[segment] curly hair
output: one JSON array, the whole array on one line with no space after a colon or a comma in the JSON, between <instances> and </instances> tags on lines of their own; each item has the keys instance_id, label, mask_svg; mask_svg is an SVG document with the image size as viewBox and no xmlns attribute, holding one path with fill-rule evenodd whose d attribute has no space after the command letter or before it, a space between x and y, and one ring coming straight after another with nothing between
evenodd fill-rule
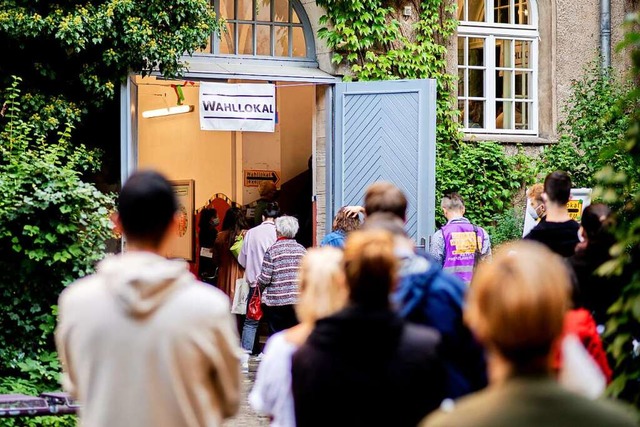
<instances>
[{"instance_id":1,"label":"curly hair","mask_svg":"<svg viewBox=\"0 0 640 427\"><path fill-rule=\"evenodd\" d=\"M335 217L332 226L332 231L342 231L346 233L353 231L359 228L361 224L360 219L358 216L353 217L349 215L345 207L341 207Z\"/></svg>"}]
</instances>

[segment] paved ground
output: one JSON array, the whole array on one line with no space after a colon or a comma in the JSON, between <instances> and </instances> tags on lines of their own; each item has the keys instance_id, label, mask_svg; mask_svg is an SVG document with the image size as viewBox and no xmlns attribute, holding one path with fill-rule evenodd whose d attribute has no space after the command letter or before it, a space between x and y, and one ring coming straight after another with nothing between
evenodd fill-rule
<instances>
[{"instance_id":1,"label":"paved ground","mask_svg":"<svg viewBox=\"0 0 640 427\"><path fill-rule=\"evenodd\" d=\"M268 418L256 414L250 407L247 400L247 396L253 385L258 364L254 357L251 357L249 361L249 374L244 374L242 400L240 410L236 416L226 421L223 425L223 427L264 427L269 426L269 422Z\"/></svg>"}]
</instances>

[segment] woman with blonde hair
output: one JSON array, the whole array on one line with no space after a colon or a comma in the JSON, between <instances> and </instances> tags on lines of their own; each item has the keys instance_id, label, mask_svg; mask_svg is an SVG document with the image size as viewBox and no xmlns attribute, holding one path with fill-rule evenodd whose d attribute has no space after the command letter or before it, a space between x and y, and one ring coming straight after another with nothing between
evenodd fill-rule
<instances>
[{"instance_id":1,"label":"woman with blonde hair","mask_svg":"<svg viewBox=\"0 0 640 427\"><path fill-rule=\"evenodd\" d=\"M299 269L300 293L295 309L299 321L298 325L277 333L270 337L265 347L263 356L258 369L254 386L249 396L249 402L255 411L272 416L271 426L295 427L294 405L291 390L291 355L304 342L311 331L317 319L333 314L345 305L347 298L347 292L341 263L342 259L342 251L332 247L311 248L303 258Z\"/></svg>"},{"instance_id":2,"label":"woman with blonde hair","mask_svg":"<svg viewBox=\"0 0 640 427\"><path fill-rule=\"evenodd\" d=\"M543 426L629 426L636 425L631 416L612 402L594 401L564 389L555 381L552 366L553 356L562 334L565 314L570 305L570 279L567 267L561 258L543 245L536 242L521 241L503 245L491 262L481 266L474 277L468 294L465 320L487 350L490 384L486 389L468 396L428 417L420 426L427 427L454 426L458 427Z\"/></svg>"},{"instance_id":3,"label":"woman with blonde hair","mask_svg":"<svg viewBox=\"0 0 640 427\"><path fill-rule=\"evenodd\" d=\"M380 230L352 231L346 239L343 262L349 295L348 307L332 315L319 320L303 345L293 354L292 369L292 386L297 427L316 426L414 426L428 413L439 405L444 395L445 383L445 372L437 353L439 335L434 329L404 323L391 307L390 294L397 282L398 261L394 251L394 238L388 231Z\"/></svg>"}]
</instances>

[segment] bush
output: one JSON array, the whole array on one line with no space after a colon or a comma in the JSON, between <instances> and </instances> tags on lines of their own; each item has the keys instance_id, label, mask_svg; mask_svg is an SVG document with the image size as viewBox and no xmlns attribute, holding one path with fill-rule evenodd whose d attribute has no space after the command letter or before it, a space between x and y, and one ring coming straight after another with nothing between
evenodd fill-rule
<instances>
[{"instance_id":1,"label":"bush","mask_svg":"<svg viewBox=\"0 0 640 427\"><path fill-rule=\"evenodd\" d=\"M467 143L463 142L454 150L439 148L436 159L436 197L438 202L445 193L452 191L458 192L464 199L467 211L466 215L473 223L487 228L498 225L502 217L511 215L512 204L515 197L534 176L532 161L520 152L513 156L506 155L501 144L494 142ZM438 210L436 222L440 225L446 223L443 214Z\"/></svg>"},{"instance_id":2,"label":"bush","mask_svg":"<svg viewBox=\"0 0 640 427\"><path fill-rule=\"evenodd\" d=\"M21 118L21 95L18 86L19 79L15 78L13 83L6 93L6 114L0 128L0 233L0 284L0 343L0 374L3 390L17 391L23 386L39 392L59 389L59 366L53 342L53 332L56 320L55 304L63 287L76 279L93 271L94 264L104 256L106 240L112 237L108 214L113 205L113 198L101 193L94 186L81 181L81 172L90 170L99 164L94 154L81 147L72 147L69 143L71 125L59 132L57 141L49 144L50 136L39 123ZM45 115L40 120L49 120Z\"/></svg>"}]
</instances>

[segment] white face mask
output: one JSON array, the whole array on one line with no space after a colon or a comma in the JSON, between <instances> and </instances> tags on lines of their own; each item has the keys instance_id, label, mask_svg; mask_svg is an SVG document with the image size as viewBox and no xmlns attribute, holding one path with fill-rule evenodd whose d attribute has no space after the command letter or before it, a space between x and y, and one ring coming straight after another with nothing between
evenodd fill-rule
<instances>
[{"instance_id":1,"label":"white face mask","mask_svg":"<svg viewBox=\"0 0 640 427\"><path fill-rule=\"evenodd\" d=\"M538 215L536 209L534 209L530 203L528 204L527 205L527 213L535 220L537 220L539 216Z\"/></svg>"}]
</instances>

